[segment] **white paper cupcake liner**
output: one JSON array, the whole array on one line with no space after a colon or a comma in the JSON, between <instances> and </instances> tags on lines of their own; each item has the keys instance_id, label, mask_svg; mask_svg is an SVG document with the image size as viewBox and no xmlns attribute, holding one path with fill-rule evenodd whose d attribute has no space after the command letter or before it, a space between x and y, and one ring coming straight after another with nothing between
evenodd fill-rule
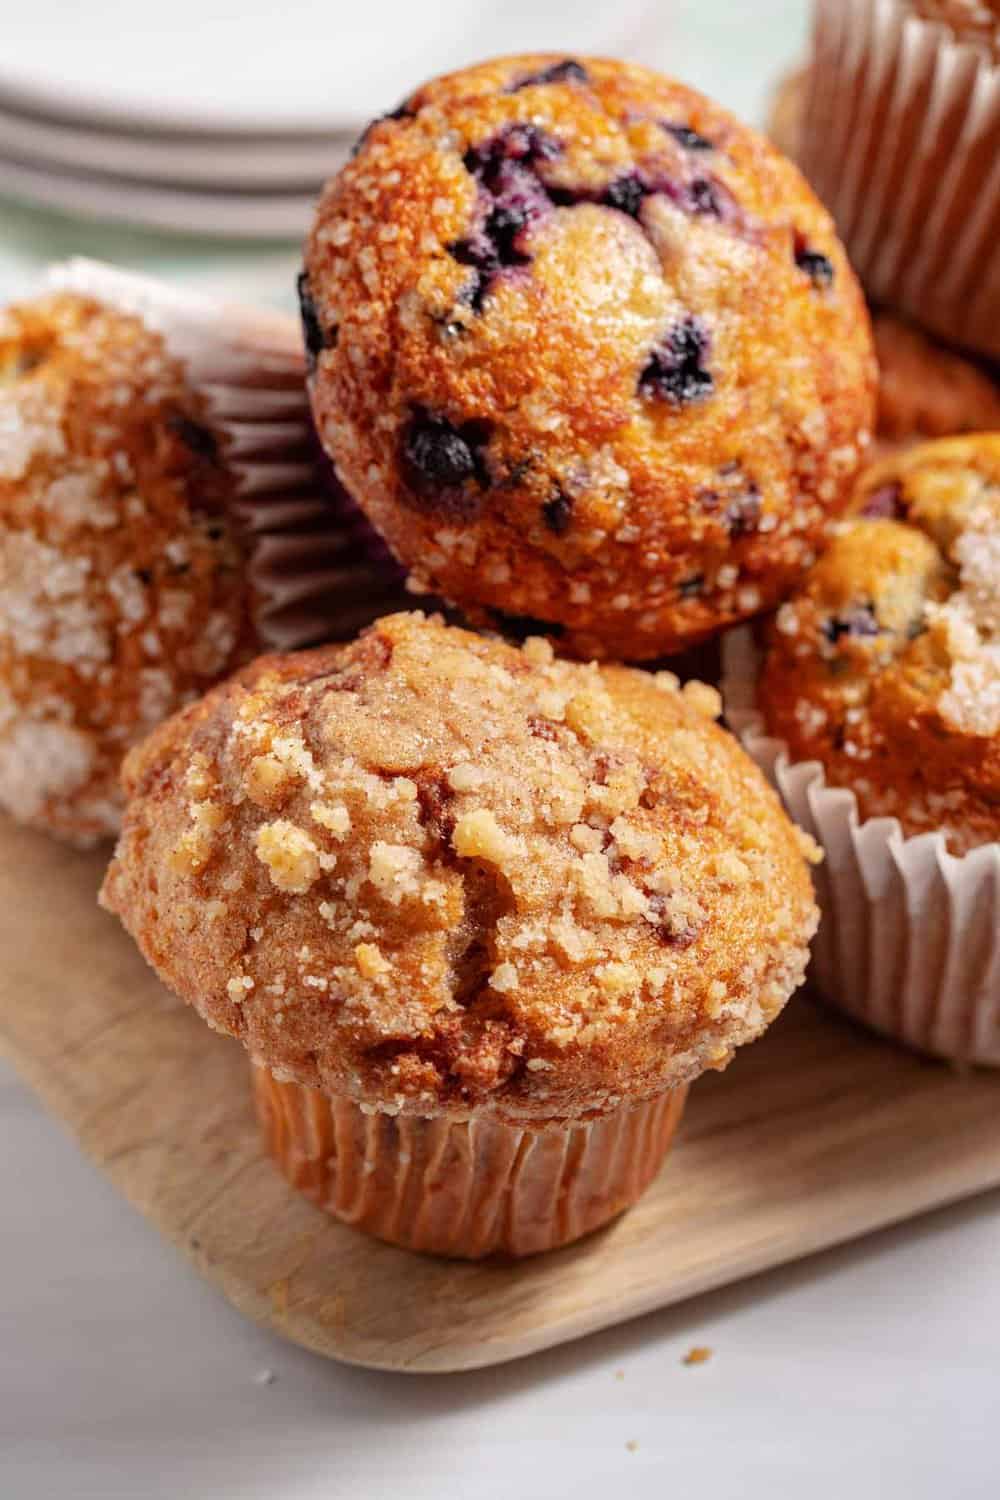
<instances>
[{"instance_id":1,"label":"white paper cupcake liner","mask_svg":"<svg viewBox=\"0 0 1000 1500\"><path fill-rule=\"evenodd\" d=\"M904 0L816 0L813 57L805 78L798 161L830 211L871 298L902 311L938 335L991 356L1000 356L1000 69L980 46L957 41L943 25L913 16Z\"/></svg>"},{"instance_id":2,"label":"white paper cupcake liner","mask_svg":"<svg viewBox=\"0 0 1000 1500\"><path fill-rule=\"evenodd\" d=\"M960 857L950 855L940 832L905 838L895 817L861 820L853 791L827 786L823 767L816 761L792 762L784 741L770 737L754 700L759 658L751 631L744 627L724 637L722 687L727 723L779 793L791 817L821 845L826 857L813 873L822 920L813 948L811 977L829 1001L863 1023L918 1050L962 1064L1000 1065L1000 842L983 846Z\"/></svg>"},{"instance_id":3,"label":"white paper cupcake liner","mask_svg":"<svg viewBox=\"0 0 1000 1500\"><path fill-rule=\"evenodd\" d=\"M636 1202L659 1171L684 1111L686 1087L592 1121L563 1125L514 1126L487 1117L464 1120L391 1116L293 1082L279 1081L264 1067L252 1066L251 1081L265 1147L289 1182L324 1210L359 1229L409 1249L468 1260L495 1254L526 1256L557 1248L596 1230Z\"/></svg>"},{"instance_id":4,"label":"white paper cupcake liner","mask_svg":"<svg viewBox=\"0 0 1000 1500\"><path fill-rule=\"evenodd\" d=\"M226 460L235 480L234 504L245 533L256 629L262 648L285 650L349 637L383 613L407 605L401 572L333 475L316 442L306 387L301 331L296 317L198 296L133 273L81 258L50 268L45 279L47 289L74 291L136 315L162 336L169 353L183 365L188 380L205 402L206 414L223 436Z\"/></svg>"}]
</instances>

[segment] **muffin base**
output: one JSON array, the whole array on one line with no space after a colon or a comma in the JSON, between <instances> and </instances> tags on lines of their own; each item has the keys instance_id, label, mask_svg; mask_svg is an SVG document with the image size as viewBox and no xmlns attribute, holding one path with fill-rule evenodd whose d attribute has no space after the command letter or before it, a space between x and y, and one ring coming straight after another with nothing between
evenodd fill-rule
<instances>
[{"instance_id":1,"label":"muffin base","mask_svg":"<svg viewBox=\"0 0 1000 1500\"><path fill-rule=\"evenodd\" d=\"M472 1260L496 1253L523 1257L570 1243L606 1223L636 1202L657 1174L682 1116L688 1089L681 1088L597 1120L565 1126L519 1127L488 1119L417 1118L365 1112L351 1100L329 1097L304 1085L276 1080L267 1068L253 1066L251 1083L266 1148L289 1182L319 1206L342 1221L406 1249Z\"/></svg>"}]
</instances>

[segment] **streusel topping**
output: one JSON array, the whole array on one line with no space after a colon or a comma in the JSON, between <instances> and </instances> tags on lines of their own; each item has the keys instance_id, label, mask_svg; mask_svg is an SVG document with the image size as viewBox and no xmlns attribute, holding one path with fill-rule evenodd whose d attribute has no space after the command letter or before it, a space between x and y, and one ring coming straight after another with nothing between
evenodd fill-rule
<instances>
[{"instance_id":1,"label":"streusel topping","mask_svg":"<svg viewBox=\"0 0 1000 1500\"><path fill-rule=\"evenodd\" d=\"M542 639L518 649L412 614L385 618L351 646L263 660L162 727L127 763L128 812L104 893L166 982L219 1029L241 1037L256 1060L288 1076L382 1109L429 1113L487 1108L510 1117L562 1117L611 1109L624 1097L646 1097L724 1063L773 1019L802 977L815 916L801 840L749 759L709 718L720 706L713 690L628 670L560 663Z\"/></svg>"}]
</instances>

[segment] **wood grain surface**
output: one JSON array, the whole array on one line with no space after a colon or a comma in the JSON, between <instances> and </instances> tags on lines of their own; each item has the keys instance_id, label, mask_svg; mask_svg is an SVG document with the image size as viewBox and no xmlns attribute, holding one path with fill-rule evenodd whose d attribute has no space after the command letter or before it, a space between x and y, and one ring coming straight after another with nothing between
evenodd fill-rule
<instances>
[{"instance_id":1,"label":"wood grain surface","mask_svg":"<svg viewBox=\"0 0 1000 1500\"><path fill-rule=\"evenodd\" d=\"M0 830L0 1048L128 1199L248 1316L321 1354L365 1365L412 1371L454 1371L508 1360L624 1320L1000 1183L1000 1075L957 1073L899 1052L798 998L765 1040L746 1050L726 1074L699 1082L666 1169L639 1205L609 1228L568 1249L527 1262L464 1264L423 1258L376 1243L327 1218L290 1189L262 1154L251 1110L243 1049L214 1034L167 995L114 921L95 906L103 857L73 853L3 822Z\"/></svg>"}]
</instances>

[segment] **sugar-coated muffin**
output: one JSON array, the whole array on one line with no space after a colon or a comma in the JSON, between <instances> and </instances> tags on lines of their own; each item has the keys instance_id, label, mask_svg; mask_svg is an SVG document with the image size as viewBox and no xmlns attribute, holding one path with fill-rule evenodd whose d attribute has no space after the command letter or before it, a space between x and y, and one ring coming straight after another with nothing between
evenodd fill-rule
<instances>
[{"instance_id":1,"label":"sugar-coated muffin","mask_svg":"<svg viewBox=\"0 0 1000 1500\"><path fill-rule=\"evenodd\" d=\"M879 372L876 436L880 444L896 444L971 432L1000 430L1000 373L936 341L913 325L886 313L875 313L873 325Z\"/></svg>"},{"instance_id":2,"label":"sugar-coated muffin","mask_svg":"<svg viewBox=\"0 0 1000 1500\"><path fill-rule=\"evenodd\" d=\"M1000 838L1000 434L982 434L919 445L874 466L861 479L849 519L811 572L801 592L779 608L772 628L757 697L769 731L787 742L794 760L819 759L831 784L853 789L863 816L894 815L907 835L940 829L957 855Z\"/></svg>"},{"instance_id":3,"label":"sugar-coated muffin","mask_svg":"<svg viewBox=\"0 0 1000 1500\"><path fill-rule=\"evenodd\" d=\"M676 1119L684 1085L763 1031L801 980L816 919L801 839L749 758L709 719L720 707L714 689L627 669L559 662L537 637L520 649L412 613L385 617L352 645L262 659L162 726L126 761L127 814L101 899L119 915L163 980L218 1030L239 1037L256 1063L267 1116L283 1115L282 1134L306 1099L313 1130L323 1110L396 1121L379 1151L403 1150L409 1127L484 1131L501 1156L520 1131L555 1132L564 1158L567 1129L579 1131L588 1148L627 1125L640 1152L645 1107ZM527 1247L517 1231L499 1222L471 1247L451 1222L443 1234L414 1228L412 1207L386 1227L384 1194L371 1214L354 1215L390 1239L460 1254ZM541 1237L545 1245L573 1237L632 1201L658 1166L665 1140L640 1183L621 1196L622 1161L601 1190L583 1173L593 1208ZM312 1193L340 1213L324 1156ZM534 1179L534 1189L554 1213L556 1183ZM468 1190L490 1194L496 1163Z\"/></svg>"},{"instance_id":4,"label":"sugar-coated muffin","mask_svg":"<svg viewBox=\"0 0 1000 1500\"><path fill-rule=\"evenodd\" d=\"M301 287L305 335L314 363L310 389L321 438L349 489L421 585L457 602L474 620L502 625L521 616L548 628L570 654L640 660L678 649L777 602L809 564L847 496L873 420L874 361L865 305L829 218L798 173L771 145L702 95L633 64L535 55L489 62L427 84L366 132L351 163L326 186L309 239Z\"/></svg>"},{"instance_id":5,"label":"sugar-coated muffin","mask_svg":"<svg viewBox=\"0 0 1000 1500\"><path fill-rule=\"evenodd\" d=\"M81 844L114 834L120 819L119 765L126 750L168 714L233 668L246 641L248 600L240 553L224 508L231 481L217 439L177 365L167 357L160 338L137 319L75 294L57 293L0 312L0 805L17 818Z\"/></svg>"}]
</instances>

